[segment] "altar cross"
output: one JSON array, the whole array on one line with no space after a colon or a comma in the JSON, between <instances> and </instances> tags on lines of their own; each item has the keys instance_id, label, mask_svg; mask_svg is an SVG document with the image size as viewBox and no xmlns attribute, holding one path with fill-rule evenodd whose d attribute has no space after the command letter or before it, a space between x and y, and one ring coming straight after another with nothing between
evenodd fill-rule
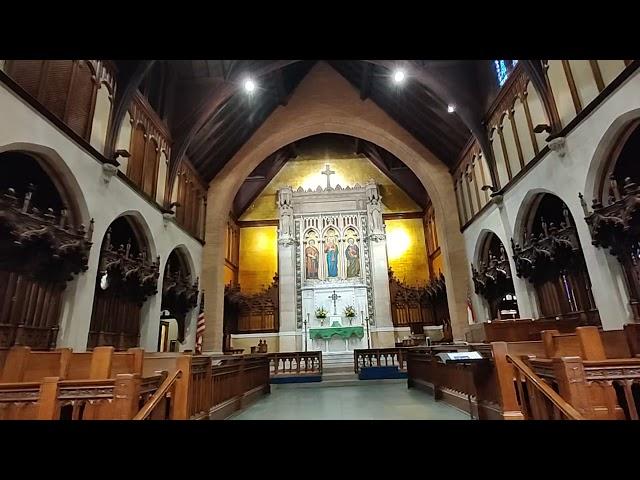
<instances>
[{"instance_id":1,"label":"altar cross","mask_svg":"<svg viewBox=\"0 0 640 480\"><path fill-rule=\"evenodd\" d=\"M321 171L321 175L322 174L327 176L327 189L331 188L330 181L330 175L335 174L336 172L332 170L330 170L330 165L326 163L326 167L324 171Z\"/></svg>"},{"instance_id":2,"label":"altar cross","mask_svg":"<svg viewBox=\"0 0 640 480\"><path fill-rule=\"evenodd\" d=\"M337 299L341 298L341 296L337 295L336 294L334 289L332 296L331 294L328 298L332 300L333 300L334 308L334 315L337 315L337 310L336 303Z\"/></svg>"}]
</instances>

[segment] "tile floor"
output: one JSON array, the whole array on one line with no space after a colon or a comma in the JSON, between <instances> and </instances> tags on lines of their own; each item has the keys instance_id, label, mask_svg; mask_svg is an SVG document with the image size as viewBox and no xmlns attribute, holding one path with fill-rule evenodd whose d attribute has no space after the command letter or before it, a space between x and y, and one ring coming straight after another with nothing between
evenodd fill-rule
<instances>
[{"instance_id":1,"label":"tile floor","mask_svg":"<svg viewBox=\"0 0 640 480\"><path fill-rule=\"evenodd\" d=\"M435 401L431 395L415 389L407 389L406 382L375 384L364 381L362 385L355 386L303 388L292 385L272 385L271 393L247 408L229 418L235 420L469 420L468 415L444 403Z\"/></svg>"}]
</instances>

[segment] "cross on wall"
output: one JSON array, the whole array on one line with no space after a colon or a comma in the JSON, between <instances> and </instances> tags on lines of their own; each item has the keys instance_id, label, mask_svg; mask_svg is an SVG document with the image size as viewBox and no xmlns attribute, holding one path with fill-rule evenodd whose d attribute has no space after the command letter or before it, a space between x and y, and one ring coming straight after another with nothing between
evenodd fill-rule
<instances>
[{"instance_id":1,"label":"cross on wall","mask_svg":"<svg viewBox=\"0 0 640 480\"><path fill-rule=\"evenodd\" d=\"M321 171L321 175L322 174L327 176L327 189L331 188L330 179L330 175L335 174L336 172L330 169L330 165L328 164L327 163L324 171Z\"/></svg>"},{"instance_id":2,"label":"cross on wall","mask_svg":"<svg viewBox=\"0 0 640 480\"><path fill-rule=\"evenodd\" d=\"M341 298L341 296L337 295L336 294L336 293L334 289L332 296L331 294L328 298L332 300L334 305L334 315L337 315L337 308L336 303L337 299Z\"/></svg>"}]
</instances>

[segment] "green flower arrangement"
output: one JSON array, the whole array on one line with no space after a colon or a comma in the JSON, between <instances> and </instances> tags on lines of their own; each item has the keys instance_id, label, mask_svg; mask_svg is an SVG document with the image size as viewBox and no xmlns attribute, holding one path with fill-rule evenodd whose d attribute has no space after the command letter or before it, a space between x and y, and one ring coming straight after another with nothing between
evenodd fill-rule
<instances>
[{"instance_id":1,"label":"green flower arrangement","mask_svg":"<svg viewBox=\"0 0 640 480\"><path fill-rule=\"evenodd\" d=\"M315 314L316 318L321 319L325 319L327 316L327 310L323 307L321 307L316 309Z\"/></svg>"},{"instance_id":2,"label":"green flower arrangement","mask_svg":"<svg viewBox=\"0 0 640 480\"><path fill-rule=\"evenodd\" d=\"M346 317L351 318L355 317L356 316L356 312L353 306L347 306L344 311Z\"/></svg>"}]
</instances>

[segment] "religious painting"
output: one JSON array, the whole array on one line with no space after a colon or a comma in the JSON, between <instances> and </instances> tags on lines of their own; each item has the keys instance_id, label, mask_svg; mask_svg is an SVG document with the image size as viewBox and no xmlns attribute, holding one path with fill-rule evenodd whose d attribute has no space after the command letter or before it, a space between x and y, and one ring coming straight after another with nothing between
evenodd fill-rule
<instances>
[{"instance_id":1,"label":"religious painting","mask_svg":"<svg viewBox=\"0 0 640 480\"><path fill-rule=\"evenodd\" d=\"M327 235L325 242L324 252L326 256L327 268L327 277L332 278L338 277L338 248L336 239L336 235Z\"/></svg>"},{"instance_id":2,"label":"religious painting","mask_svg":"<svg viewBox=\"0 0 640 480\"><path fill-rule=\"evenodd\" d=\"M359 247L355 242L354 238L348 238L348 245L345 251L347 271L347 278L352 278L360 276L360 262Z\"/></svg>"},{"instance_id":3,"label":"religious painting","mask_svg":"<svg viewBox=\"0 0 640 480\"><path fill-rule=\"evenodd\" d=\"M306 248L305 249L305 263L306 279L318 279L318 271L319 251L315 246L315 242L312 238L311 240L309 240Z\"/></svg>"}]
</instances>

